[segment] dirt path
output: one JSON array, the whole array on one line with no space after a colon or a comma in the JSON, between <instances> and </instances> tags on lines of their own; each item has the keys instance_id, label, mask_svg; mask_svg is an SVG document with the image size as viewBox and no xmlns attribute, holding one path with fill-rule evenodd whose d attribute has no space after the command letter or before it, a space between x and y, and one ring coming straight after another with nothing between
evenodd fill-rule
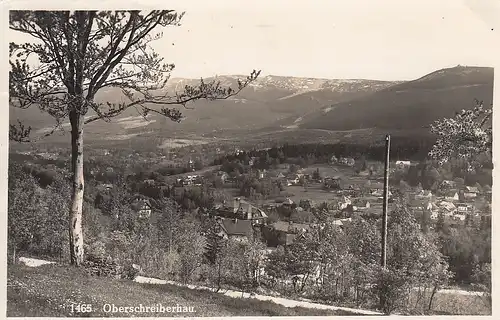
<instances>
[{"instance_id":1,"label":"dirt path","mask_svg":"<svg viewBox=\"0 0 500 320\"><path fill-rule=\"evenodd\" d=\"M270 301L290 308L297 307L301 307L313 309L322 309L346 311L363 315L384 315L381 313L368 310L357 309L327 305L306 301L300 301L277 297L255 294L243 293L239 291L229 290L222 290L220 293L233 298L251 298L263 301ZM133 280L139 283L164 284L169 284L199 290L203 290L214 291L213 288L203 286L189 285L184 285L177 282L145 277L139 276Z\"/></svg>"}]
</instances>

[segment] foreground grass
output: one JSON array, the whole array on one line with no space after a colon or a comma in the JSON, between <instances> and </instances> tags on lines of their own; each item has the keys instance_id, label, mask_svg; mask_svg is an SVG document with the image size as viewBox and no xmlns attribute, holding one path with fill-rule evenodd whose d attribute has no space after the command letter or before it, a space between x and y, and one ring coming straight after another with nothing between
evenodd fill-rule
<instances>
[{"instance_id":1,"label":"foreground grass","mask_svg":"<svg viewBox=\"0 0 500 320\"><path fill-rule=\"evenodd\" d=\"M89 276L82 270L69 266L47 265L36 268L32 268L20 265L8 267L7 300L7 317L14 317L20 316L27 317L62 317L66 316L99 317L166 316L180 317L207 316L315 316L342 315L354 315L344 311L308 309L299 307L289 308L270 302L251 299L231 298L217 293L181 288L171 285L141 284L126 280ZM177 306L189 308L195 312L149 312L145 313L137 312L106 312L103 308L107 304L113 304L117 307L137 306L149 306L161 304L165 308L170 306L175 307L173 311L178 311ZM92 312L77 312L76 305L91 305Z\"/></svg>"},{"instance_id":2,"label":"foreground grass","mask_svg":"<svg viewBox=\"0 0 500 320\"><path fill-rule=\"evenodd\" d=\"M424 314L429 315L491 315L492 311L490 306L487 302L486 298L474 295L464 295L455 293L439 292L435 295L432 305L432 308L429 312L426 307L430 298L430 291L422 299L420 308L414 307L411 313L416 315L420 315ZM415 302L415 296L413 296L409 307L413 307Z\"/></svg>"}]
</instances>

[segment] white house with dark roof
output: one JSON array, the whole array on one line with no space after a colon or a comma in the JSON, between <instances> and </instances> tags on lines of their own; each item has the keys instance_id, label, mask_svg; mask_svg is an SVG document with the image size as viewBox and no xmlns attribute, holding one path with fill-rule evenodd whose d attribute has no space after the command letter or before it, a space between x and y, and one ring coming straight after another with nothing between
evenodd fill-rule
<instances>
[{"instance_id":1,"label":"white house with dark roof","mask_svg":"<svg viewBox=\"0 0 500 320\"><path fill-rule=\"evenodd\" d=\"M151 215L152 211L152 207L151 203L149 199L142 197L138 196L132 199L131 206L134 211L137 212L140 218L149 218Z\"/></svg>"},{"instance_id":2,"label":"white house with dark roof","mask_svg":"<svg viewBox=\"0 0 500 320\"><path fill-rule=\"evenodd\" d=\"M464 189L464 194L463 194L465 199L473 199L477 197L479 193L480 193L478 188L476 187L466 186Z\"/></svg>"},{"instance_id":3,"label":"white house with dark roof","mask_svg":"<svg viewBox=\"0 0 500 320\"><path fill-rule=\"evenodd\" d=\"M401 160L397 160L395 164L396 164L396 167L401 168L410 167L411 165L411 161Z\"/></svg>"},{"instance_id":4,"label":"white house with dark roof","mask_svg":"<svg viewBox=\"0 0 500 320\"><path fill-rule=\"evenodd\" d=\"M457 209L454 203L453 202L443 201L438 204L439 208L439 209L444 215L449 216L454 214L457 210Z\"/></svg>"},{"instance_id":5,"label":"white house with dark roof","mask_svg":"<svg viewBox=\"0 0 500 320\"><path fill-rule=\"evenodd\" d=\"M456 190L453 190L446 192L445 197L444 197L446 201L459 201L459 194Z\"/></svg>"},{"instance_id":6,"label":"white house with dark roof","mask_svg":"<svg viewBox=\"0 0 500 320\"><path fill-rule=\"evenodd\" d=\"M253 236L253 229L251 220L231 219L219 219L217 220L221 228L220 234L223 238L228 239L233 239L237 241L246 242L250 240Z\"/></svg>"}]
</instances>

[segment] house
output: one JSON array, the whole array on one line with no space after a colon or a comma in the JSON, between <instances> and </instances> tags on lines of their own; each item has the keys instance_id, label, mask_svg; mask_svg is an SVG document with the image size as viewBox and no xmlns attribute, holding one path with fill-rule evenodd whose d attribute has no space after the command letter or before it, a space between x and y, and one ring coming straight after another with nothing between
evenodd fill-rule
<instances>
[{"instance_id":1,"label":"house","mask_svg":"<svg viewBox=\"0 0 500 320\"><path fill-rule=\"evenodd\" d=\"M338 158L334 155L333 154L330 158L330 163L331 163L333 164L338 162Z\"/></svg>"},{"instance_id":2,"label":"house","mask_svg":"<svg viewBox=\"0 0 500 320\"><path fill-rule=\"evenodd\" d=\"M363 177L367 177L371 175L371 171L369 170L362 170L358 172L358 176Z\"/></svg>"},{"instance_id":3,"label":"house","mask_svg":"<svg viewBox=\"0 0 500 320\"><path fill-rule=\"evenodd\" d=\"M354 198L357 198L362 196L362 192L360 188L356 186L350 185L345 189L344 188L343 193L348 195Z\"/></svg>"},{"instance_id":4,"label":"house","mask_svg":"<svg viewBox=\"0 0 500 320\"><path fill-rule=\"evenodd\" d=\"M218 171L217 176L221 179L222 183L225 183L229 178L229 174L223 171Z\"/></svg>"},{"instance_id":5,"label":"house","mask_svg":"<svg viewBox=\"0 0 500 320\"><path fill-rule=\"evenodd\" d=\"M155 180L153 179L145 179L143 182L144 184L149 185L150 185L150 186L155 184Z\"/></svg>"},{"instance_id":6,"label":"house","mask_svg":"<svg viewBox=\"0 0 500 320\"><path fill-rule=\"evenodd\" d=\"M446 201L459 201L459 195L457 191L455 190L451 190L447 192L446 192L444 197Z\"/></svg>"},{"instance_id":7,"label":"house","mask_svg":"<svg viewBox=\"0 0 500 320\"><path fill-rule=\"evenodd\" d=\"M149 199L148 199L141 197L135 197L132 201L131 206L134 211L139 215L139 218L149 218L151 215L152 211L152 207L150 202Z\"/></svg>"},{"instance_id":8,"label":"house","mask_svg":"<svg viewBox=\"0 0 500 320\"><path fill-rule=\"evenodd\" d=\"M300 179L296 174L295 176L289 179L287 179L287 186L292 186L301 184L300 183Z\"/></svg>"},{"instance_id":9,"label":"house","mask_svg":"<svg viewBox=\"0 0 500 320\"><path fill-rule=\"evenodd\" d=\"M341 189L341 179L338 177L328 177L324 179L323 186L326 189Z\"/></svg>"},{"instance_id":10,"label":"house","mask_svg":"<svg viewBox=\"0 0 500 320\"><path fill-rule=\"evenodd\" d=\"M196 170L194 165L194 161L191 159L189 159L187 166L187 170L190 171L194 171Z\"/></svg>"},{"instance_id":11,"label":"house","mask_svg":"<svg viewBox=\"0 0 500 320\"><path fill-rule=\"evenodd\" d=\"M380 198L383 197L384 193L384 189L382 188L372 188L370 191L370 195L374 197ZM388 194L389 197L393 195L391 191L389 189Z\"/></svg>"},{"instance_id":12,"label":"house","mask_svg":"<svg viewBox=\"0 0 500 320\"><path fill-rule=\"evenodd\" d=\"M421 190L421 191L416 194L415 193L415 198L420 199L427 199L432 198L433 195L431 191L429 190Z\"/></svg>"},{"instance_id":13,"label":"house","mask_svg":"<svg viewBox=\"0 0 500 320\"><path fill-rule=\"evenodd\" d=\"M266 175L266 171L265 169L261 170L259 169L257 172L257 178L260 179L264 179Z\"/></svg>"},{"instance_id":14,"label":"house","mask_svg":"<svg viewBox=\"0 0 500 320\"><path fill-rule=\"evenodd\" d=\"M459 203L456 205L457 211L460 214L464 214L468 212L469 210L469 208L467 204L463 203Z\"/></svg>"},{"instance_id":15,"label":"house","mask_svg":"<svg viewBox=\"0 0 500 320\"><path fill-rule=\"evenodd\" d=\"M449 216L455 213L457 209L454 203L452 202L443 201L439 203L439 211L443 213L445 216Z\"/></svg>"},{"instance_id":16,"label":"house","mask_svg":"<svg viewBox=\"0 0 500 320\"><path fill-rule=\"evenodd\" d=\"M201 176L194 176L196 177L192 178L193 184L195 186L202 186L203 182L203 177Z\"/></svg>"},{"instance_id":17,"label":"house","mask_svg":"<svg viewBox=\"0 0 500 320\"><path fill-rule=\"evenodd\" d=\"M424 210L425 205L420 200L414 199L409 202L409 207L414 210L418 210L420 211Z\"/></svg>"},{"instance_id":18,"label":"house","mask_svg":"<svg viewBox=\"0 0 500 320\"><path fill-rule=\"evenodd\" d=\"M248 161L248 165L251 166L252 166L256 163L258 158L256 157L251 157Z\"/></svg>"},{"instance_id":19,"label":"house","mask_svg":"<svg viewBox=\"0 0 500 320\"><path fill-rule=\"evenodd\" d=\"M285 201L282 202L282 206L291 207L294 205L293 199L292 201L291 199L287 197L285 200Z\"/></svg>"},{"instance_id":20,"label":"house","mask_svg":"<svg viewBox=\"0 0 500 320\"><path fill-rule=\"evenodd\" d=\"M314 201L313 201L309 199L304 199L299 201L299 207L303 208L305 210L311 210L315 205Z\"/></svg>"},{"instance_id":21,"label":"house","mask_svg":"<svg viewBox=\"0 0 500 320\"><path fill-rule=\"evenodd\" d=\"M310 225L290 222L278 221L262 229L264 237L268 239L268 243L280 245L290 245L298 237L302 236L310 230Z\"/></svg>"},{"instance_id":22,"label":"house","mask_svg":"<svg viewBox=\"0 0 500 320\"><path fill-rule=\"evenodd\" d=\"M352 221L352 218L346 218L342 219L336 219L332 220L332 224L338 226L342 227L346 222L348 222ZM321 226L320 229L323 229Z\"/></svg>"},{"instance_id":23,"label":"house","mask_svg":"<svg viewBox=\"0 0 500 320\"><path fill-rule=\"evenodd\" d=\"M316 220L316 216L310 211L306 211L302 208L301 207L297 207L291 214L290 219L291 221L299 223L312 223Z\"/></svg>"},{"instance_id":24,"label":"house","mask_svg":"<svg viewBox=\"0 0 500 320\"><path fill-rule=\"evenodd\" d=\"M114 186L111 184L102 184L97 187L99 191L107 191L111 190Z\"/></svg>"},{"instance_id":25,"label":"house","mask_svg":"<svg viewBox=\"0 0 500 320\"><path fill-rule=\"evenodd\" d=\"M370 208L370 206L371 206L369 201L363 200L365 201L357 201L355 205L353 206L353 210L356 211L360 211L365 210Z\"/></svg>"},{"instance_id":26,"label":"house","mask_svg":"<svg viewBox=\"0 0 500 320\"><path fill-rule=\"evenodd\" d=\"M218 214L224 216L237 218L241 220L251 220L253 224L263 224L268 216L264 211L243 199L237 197L233 199L233 203L231 207L224 206L217 209Z\"/></svg>"},{"instance_id":27,"label":"house","mask_svg":"<svg viewBox=\"0 0 500 320\"><path fill-rule=\"evenodd\" d=\"M338 209L341 210L346 209L348 205L352 205L351 200L350 198L346 196L342 196L341 201L338 202Z\"/></svg>"},{"instance_id":28,"label":"house","mask_svg":"<svg viewBox=\"0 0 500 320\"><path fill-rule=\"evenodd\" d=\"M277 221L271 225L274 229L275 230L285 231L290 233L294 233L296 234L309 231L311 228L311 226L307 224L303 223L297 223L282 221Z\"/></svg>"},{"instance_id":29,"label":"house","mask_svg":"<svg viewBox=\"0 0 500 320\"><path fill-rule=\"evenodd\" d=\"M455 213L457 214L453 214L452 218L455 220L460 221L464 221L466 218L466 214L460 213Z\"/></svg>"},{"instance_id":30,"label":"house","mask_svg":"<svg viewBox=\"0 0 500 320\"><path fill-rule=\"evenodd\" d=\"M281 179L285 178L285 175L281 172L280 172L276 174L276 178Z\"/></svg>"},{"instance_id":31,"label":"house","mask_svg":"<svg viewBox=\"0 0 500 320\"><path fill-rule=\"evenodd\" d=\"M338 162L340 164L352 167L353 166L355 165L355 160L352 158L340 158Z\"/></svg>"},{"instance_id":32,"label":"house","mask_svg":"<svg viewBox=\"0 0 500 320\"><path fill-rule=\"evenodd\" d=\"M435 220L437 220L439 215L439 212L437 211L431 211L430 219Z\"/></svg>"},{"instance_id":33,"label":"house","mask_svg":"<svg viewBox=\"0 0 500 320\"><path fill-rule=\"evenodd\" d=\"M451 189L456 187L456 182L449 180L443 180L439 186L441 190L442 188L443 190L447 189Z\"/></svg>"},{"instance_id":34,"label":"house","mask_svg":"<svg viewBox=\"0 0 500 320\"><path fill-rule=\"evenodd\" d=\"M411 161L403 161L400 160L396 161L396 167L398 168L402 168L400 169L406 168L411 166Z\"/></svg>"},{"instance_id":35,"label":"house","mask_svg":"<svg viewBox=\"0 0 500 320\"><path fill-rule=\"evenodd\" d=\"M474 187L466 186L464 190L464 198L467 199L473 199L477 197L479 193L479 191L477 187Z\"/></svg>"},{"instance_id":36,"label":"house","mask_svg":"<svg viewBox=\"0 0 500 320\"><path fill-rule=\"evenodd\" d=\"M220 226L221 226L221 230L220 234L223 238L228 239L232 239L237 241L246 242L253 238L253 229L251 220L229 219L225 218L217 220Z\"/></svg>"}]
</instances>

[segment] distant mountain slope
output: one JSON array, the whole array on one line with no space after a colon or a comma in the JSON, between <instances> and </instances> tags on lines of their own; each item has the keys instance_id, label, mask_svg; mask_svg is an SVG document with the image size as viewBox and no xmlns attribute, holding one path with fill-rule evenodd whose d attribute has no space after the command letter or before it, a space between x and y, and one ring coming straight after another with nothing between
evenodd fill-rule
<instances>
[{"instance_id":1,"label":"distant mountain slope","mask_svg":"<svg viewBox=\"0 0 500 320\"><path fill-rule=\"evenodd\" d=\"M87 140L114 136L118 139L125 139L129 136L154 133L159 136L165 135L167 137L178 134L193 134L204 135L233 130L254 130L265 127L276 127L276 121L292 116L300 116L312 111L317 110L327 104L343 101L393 85L393 82L366 80L341 80L269 76L262 76L236 96L226 100L212 101L200 100L190 105L192 109L181 109L186 117L180 124L174 123L158 115L152 114L146 122L140 115L137 109L133 108L126 111L109 124L99 121L86 126ZM18 119L33 127L36 133L47 132L55 122L47 114L43 114L35 106L25 111L10 107L10 119L12 123ZM107 88L98 92L95 100L114 102L127 101L119 89L113 88ZM182 91L186 85L196 86L201 80L174 78L169 81L166 90L172 93ZM237 87L237 79L244 79L246 76L230 75L216 77L222 86L228 86ZM205 83L214 79L209 77ZM70 129L67 123L66 128Z\"/></svg>"},{"instance_id":2,"label":"distant mountain slope","mask_svg":"<svg viewBox=\"0 0 500 320\"><path fill-rule=\"evenodd\" d=\"M399 130L407 130L422 129L422 132L428 130L429 124L438 119L453 116L457 111L473 107L475 98L483 100L486 106L492 104L493 94L493 68L479 67L459 67L439 70L416 80L398 84L370 94L323 108L299 119L289 122L288 126L295 126L306 129L351 130L373 128Z\"/></svg>"}]
</instances>

